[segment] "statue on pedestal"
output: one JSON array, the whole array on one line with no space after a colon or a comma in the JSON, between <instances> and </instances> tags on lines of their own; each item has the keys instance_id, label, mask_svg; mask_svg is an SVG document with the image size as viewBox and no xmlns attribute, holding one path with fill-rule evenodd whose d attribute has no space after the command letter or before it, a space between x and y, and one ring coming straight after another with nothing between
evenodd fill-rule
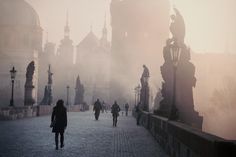
<instances>
[{"instance_id":1,"label":"statue on pedestal","mask_svg":"<svg viewBox=\"0 0 236 157\"><path fill-rule=\"evenodd\" d=\"M24 105L27 106L34 106L32 105L36 102L35 101L33 94L33 90L35 87L33 84L33 77L35 69L35 65L33 60L32 62L30 62L27 68L26 73L25 91L24 100Z\"/></svg>"},{"instance_id":2,"label":"statue on pedestal","mask_svg":"<svg viewBox=\"0 0 236 157\"><path fill-rule=\"evenodd\" d=\"M160 106L156 113L162 116L167 117L169 116L171 108L173 93L173 65L171 57L170 49L170 45L172 40L170 39L169 38L166 42L166 46L163 49L164 64L160 67L161 73L163 79L161 93L163 98L160 102Z\"/></svg>"},{"instance_id":3,"label":"statue on pedestal","mask_svg":"<svg viewBox=\"0 0 236 157\"><path fill-rule=\"evenodd\" d=\"M52 82L53 84L52 77L53 73L51 71L51 67L49 64L48 75L48 82L46 86L45 87L43 100L41 101L40 105L51 105L53 101L52 92Z\"/></svg>"},{"instance_id":4,"label":"statue on pedestal","mask_svg":"<svg viewBox=\"0 0 236 157\"><path fill-rule=\"evenodd\" d=\"M147 65L143 65L143 72L140 80L141 84L140 102L141 102L142 109L145 111L149 111L149 89L148 80L150 76L149 71L149 69L145 66Z\"/></svg>"},{"instance_id":5,"label":"statue on pedestal","mask_svg":"<svg viewBox=\"0 0 236 157\"><path fill-rule=\"evenodd\" d=\"M80 105L84 103L84 87L81 83L79 75L78 75L76 83L75 94L75 98L74 105Z\"/></svg>"},{"instance_id":6,"label":"statue on pedestal","mask_svg":"<svg viewBox=\"0 0 236 157\"><path fill-rule=\"evenodd\" d=\"M165 62L161 67L161 73L163 78L162 89L162 94L163 100L161 100L159 109L154 112L158 114L169 118L171 111L176 110L177 112L177 120L190 125L201 129L202 127L203 117L199 116L198 112L194 111L193 88L196 84L195 71L195 67L190 61L191 58L190 53L190 49L186 47L184 42L185 34L185 27L184 20L182 16L178 10L174 8L176 15L171 15L172 22L170 26L170 30L172 34L172 38L167 40L166 45L163 50L163 54ZM179 56L172 56L177 55Z\"/></svg>"}]
</instances>

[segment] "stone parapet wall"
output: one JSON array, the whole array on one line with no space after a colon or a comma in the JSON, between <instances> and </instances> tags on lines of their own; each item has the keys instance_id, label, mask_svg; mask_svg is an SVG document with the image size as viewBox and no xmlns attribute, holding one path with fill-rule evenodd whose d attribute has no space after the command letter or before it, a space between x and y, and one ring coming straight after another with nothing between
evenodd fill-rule
<instances>
[{"instance_id":1,"label":"stone parapet wall","mask_svg":"<svg viewBox=\"0 0 236 157\"><path fill-rule=\"evenodd\" d=\"M70 112L80 112L82 109L82 105L74 105L72 106L67 106L67 111Z\"/></svg>"},{"instance_id":2,"label":"stone parapet wall","mask_svg":"<svg viewBox=\"0 0 236 157\"><path fill-rule=\"evenodd\" d=\"M12 120L24 118L30 117L34 117L37 116L37 108L35 107L31 107L27 106L29 107L11 107L1 108L0 111L0 120Z\"/></svg>"},{"instance_id":3,"label":"stone parapet wall","mask_svg":"<svg viewBox=\"0 0 236 157\"><path fill-rule=\"evenodd\" d=\"M171 157L236 157L236 145L234 141L229 141L219 137L203 132L200 130L189 126L180 122L170 121L166 118L154 115L150 113L146 112L142 112L142 115L140 119L140 124L146 128L150 132L160 145Z\"/></svg>"},{"instance_id":4,"label":"stone parapet wall","mask_svg":"<svg viewBox=\"0 0 236 157\"><path fill-rule=\"evenodd\" d=\"M50 115L54 106L43 105L39 105L37 106L32 106L14 107L10 107L0 108L0 120L14 120L24 118L34 117L39 116ZM72 106L67 106L67 111L70 112L80 112L82 107L80 106L82 105L76 105Z\"/></svg>"}]
</instances>

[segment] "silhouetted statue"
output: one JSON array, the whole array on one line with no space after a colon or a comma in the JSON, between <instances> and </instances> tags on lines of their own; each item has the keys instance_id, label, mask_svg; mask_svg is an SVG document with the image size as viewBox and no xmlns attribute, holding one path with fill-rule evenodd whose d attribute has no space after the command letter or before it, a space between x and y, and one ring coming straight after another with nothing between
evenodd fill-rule
<instances>
[{"instance_id":1,"label":"silhouetted statue","mask_svg":"<svg viewBox=\"0 0 236 157\"><path fill-rule=\"evenodd\" d=\"M53 73L51 71L51 66L49 64L48 75L48 86L50 84L51 86L53 82L52 79Z\"/></svg>"},{"instance_id":2,"label":"silhouetted statue","mask_svg":"<svg viewBox=\"0 0 236 157\"><path fill-rule=\"evenodd\" d=\"M144 84L149 82L145 81L145 79L150 77L149 70L146 66L147 65L143 65L143 72L141 78L141 85L145 85Z\"/></svg>"},{"instance_id":3,"label":"silhouetted statue","mask_svg":"<svg viewBox=\"0 0 236 157\"><path fill-rule=\"evenodd\" d=\"M202 126L202 117L199 116L198 111L197 113L194 109L193 91L193 87L197 86L196 85L195 71L195 67L190 61L191 56L190 55L190 49L186 47L183 47L181 52L179 61L178 65L178 69L176 75L176 107L178 108L179 120L196 127L201 128Z\"/></svg>"},{"instance_id":4,"label":"silhouetted statue","mask_svg":"<svg viewBox=\"0 0 236 157\"><path fill-rule=\"evenodd\" d=\"M53 101L52 92L52 77L53 73L51 71L51 67L49 64L48 75L48 83L45 87L43 100L40 102L40 105L51 105Z\"/></svg>"},{"instance_id":5,"label":"silhouetted statue","mask_svg":"<svg viewBox=\"0 0 236 157\"><path fill-rule=\"evenodd\" d=\"M149 71L149 69L145 66L147 65L143 65L143 72L140 80L141 84L141 90L140 97L140 101L143 107L144 112L145 111L149 111L149 89L148 80L150 76Z\"/></svg>"},{"instance_id":6,"label":"silhouetted statue","mask_svg":"<svg viewBox=\"0 0 236 157\"><path fill-rule=\"evenodd\" d=\"M167 40L166 45L163 50L163 54L165 62L161 67L161 73L163 78L162 89L161 93L162 93L163 100L161 100L159 109L154 113L170 118L171 110L175 112L176 119L189 125L194 126L201 129L202 127L202 123L203 119L194 109L193 93L192 89L196 84L196 79L194 75L195 73L195 69L194 65L190 61L190 49L186 47L184 42L185 32L185 27L184 20L182 16L178 10L174 8L176 15L171 16L172 20L173 20L170 26L170 30L173 36L172 38ZM172 48L177 46L179 51L180 56L178 61L177 59L177 67L174 66L173 57L172 59L171 53L173 49ZM176 86L174 86L174 68L176 68ZM173 98L174 88L176 95Z\"/></svg>"},{"instance_id":7,"label":"silhouetted statue","mask_svg":"<svg viewBox=\"0 0 236 157\"><path fill-rule=\"evenodd\" d=\"M159 115L161 115L165 117L167 117L169 116L172 102L173 88L173 65L171 57L170 49L171 39L169 39L166 41L166 45L163 49L164 64L162 65L160 69L161 69L161 74L163 79L161 93L163 98L160 103L159 112L158 110Z\"/></svg>"},{"instance_id":8,"label":"silhouetted statue","mask_svg":"<svg viewBox=\"0 0 236 157\"><path fill-rule=\"evenodd\" d=\"M64 106L64 101L62 100L58 100L56 105L53 109L53 111L51 117L51 123L50 127L52 127L52 132L55 133L55 138L56 150L58 150L58 139L60 133L60 146L61 148L64 147L64 132L67 126L67 112L65 107Z\"/></svg>"},{"instance_id":9,"label":"silhouetted statue","mask_svg":"<svg viewBox=\"0 0 236 157\"><path fill-rule=\"evenodd\" d=\"M179 11L175 7L174 10L176 14L177 15L171 15L172 22L170 26L170 30L172 34L172 40L176 42L180 45L184 44L185 32L185 25L184 20L182 16Z\"/></svg>"},{"instance_id":10,"label":"silhouetted statue","mask_svg":"<svg viewBox=\"0 0 236 157\"><path fill-rule=\"evenodd\" d=\"M26 106L32 106L35 102L35 100L33 94L33 90L35 87L33 84L33 78L35 69L35 65L33 60L32 62L30 62L27 68L26 73L25 91L24 104Z\"/></svg>"},{"instance_id":11,"label":"silhouetted statue","mask_svg":"<svg viewBox=\"0 0 236 157\"><path fill-rule=\"evenodd\" d=\"M116 127L117 125L118 118L120 110L120 108L116 101L115 101L111 108L111 112L113 117L113 126Z\"/></svg>"},{"instance_id":12,"label":"silhouetted statue","mask_svg":"<svg viewBox=\"0 0 236 157\"><path fill-rule=\"evenodd\" d=\"M95 111L95 119L98 120L99 118L100 112L102 108L102 107L101 103L99 99L98 98L94 104L93 111Z\"/></svg>"},{"instance_id":13,"label":"silhouetted statue","mask_svg":"<svg viewBox=\"0 0 236 157\"><path fill-rule=\"evenodd\" d=\"M79 75L78 75L76 83L75 94L75 100L74 105L79 105L84 103L84 87L81 83Z\"/></svg>"}]
</instances>

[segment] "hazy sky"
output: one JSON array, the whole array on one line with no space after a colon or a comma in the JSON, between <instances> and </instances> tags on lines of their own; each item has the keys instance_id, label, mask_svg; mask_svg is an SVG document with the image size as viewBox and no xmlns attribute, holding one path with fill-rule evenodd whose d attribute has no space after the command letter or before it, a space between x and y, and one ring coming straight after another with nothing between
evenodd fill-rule
<instances>
[{"instance_id":1,"label":"hazy sky","mask_svg":"<svg viewBox=\"0 0 236 157\"><path fill-rule=\"evenodd\" d=\"M171 0L172 6L176 6L180 11L184 17L187 31L186 38L186 42L195 52L224 52L227 46L230 53L235 52L236 46L236 0ZM91 24L96 35L101 36L101 32L104 22L105 13L107 16L108 29L110 30L110 20L109 10L110 0L27 0L35 9L38 13L40 18L42 28L49 33L49 40L50 40L58 44L61 39L62 39L66 16L67 9L69 13L69 22L71 29L71 37L74 41L74 45L77 45L90 30L90 26Z\"/></svg>"}]
</instances>

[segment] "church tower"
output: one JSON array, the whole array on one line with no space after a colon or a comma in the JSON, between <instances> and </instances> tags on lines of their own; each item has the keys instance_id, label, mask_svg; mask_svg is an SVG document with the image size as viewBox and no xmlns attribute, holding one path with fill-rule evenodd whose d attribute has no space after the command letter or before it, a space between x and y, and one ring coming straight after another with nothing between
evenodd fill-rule
<instances>
[{"instance_id":1,"label":"church tower","mask_svg":"<svg viewBox=\"0 0 236 157\"><path fill-rule=\"evenodd\" d=\"M54 96L55 100L59 99L63 99L66 100L66 87L68 86L70 87L70 91L69 102L71 105L74 92L71 91L74 89L75 84L76 76L74 69L75 68L74 61L74 49L73 42L70 38L69 16L68 12L67 11L66 18L66 23L64 29L64 37L61 41L57 51L56 58L55 57L56 62L55 66L52 69L54 73L54 82L55 82L53 86Z\"/></svg>"},{"instance_id":2,"label":"church tower","mask_svg":"<svg viewBox=\"0 0 236 157\"><path fill-rule=\"evenodd\" d=\"M63 62L67 65L64 66L72 66L73 64L74 58L74 54L73 50L74 52L73 42L70 38L70 31L69 24L68 20L69 22L69 16L67 11L66 18L66 24L64 28L64 38L62 39L60 44L58 50L57 54L60 59L64 61Z\"/></svg>"},{"instance_id":3,"label":"church tower","mask_svg":"<svg viewBox=\"0 0 236 157\"><path fill-rule=\"evenodd\" d=\"M110 42L108 40L108 36L107 25L106 20L106 16L105 14L104 25L104 26L102 30L102 36L100 40L100 46L102 49L103 47L105 51L110 51Z\"/></svg>"}]
</instances>

